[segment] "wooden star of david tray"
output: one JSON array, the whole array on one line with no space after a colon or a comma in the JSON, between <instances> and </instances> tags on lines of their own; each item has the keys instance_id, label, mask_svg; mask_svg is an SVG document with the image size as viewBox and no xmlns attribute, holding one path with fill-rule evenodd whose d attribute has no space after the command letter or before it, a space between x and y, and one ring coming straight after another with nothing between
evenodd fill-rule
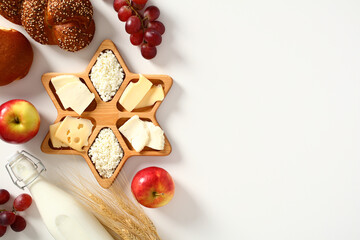
<instances>
[{"instance_id":1,"label":"wooden star of david tray","mask_svg":"<svg viewBox=\"0 0 360 240\"><path fill-rule=\"evenodd\" d=\"M130 72L114 44L111 40L104 40L94 55L85 71L81 73L45 73L42 77L42 82L47 92L57 109L58 115L54 123L61 121L67 116L79 117L91 120L94 126L88 141L88 145L84 147L82 152L77 151L70 148L54 148L52 145L49 132L47 134L41 145L41 150L45 153L52 154L81 155L86 161L99 184L104 188L109 188L128 159L133 156L165 156L171 154L171 146L165 134L165 146L163 150L156 150L146 147L140 152L136 152L130 143L118 130L125 122L133 116L137 115L143 120L150 121L159 126L156 117L156 112L162 101L158 101L152 106L134 110L131 112L126 111L118 102L126 86L131 82L137 82L140 75ZM101 52L110 50L114 53L124 72L124 79L113 99L105 103L100 97L92 83L89 77L92 68ZM119 142L122 149L123 149L124 155L119 164L110 178L102 178L99 174L89 156L88 151L96 138L99 132L102 128L111 128ZM54 87L51 82L51 78L61 75L74 75L79 77L83 83L85 83L90 91L95 94L95 98L85 111L80 116L70 108L65 110L60 100L57 95ZM161 84L164 89L165 98L172 85L172 77L165 75L149 75L143 74L148 79L155 85Z\"/></svg>"}]
</instances>

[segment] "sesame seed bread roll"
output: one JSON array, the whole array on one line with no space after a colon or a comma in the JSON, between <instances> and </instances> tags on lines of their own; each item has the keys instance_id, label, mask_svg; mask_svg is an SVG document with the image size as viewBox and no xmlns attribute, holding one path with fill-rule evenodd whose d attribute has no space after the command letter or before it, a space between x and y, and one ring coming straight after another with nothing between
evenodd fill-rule
<instances>
[{"instance_id":1,"label":"sesame seed bread roll","mask_svg":"<svg viewBox=\"0 0 360 240\"><path fill-rule=\"evenodd\" d=\"M22 25L32 38L42 44L58 45L62 49L73 52L84 48L92 41L95 31L95 24L92 18L93 14L93 8L91 2L87 0L23 0L22 14Z\"/></svg>"},{"instance_id":2,"label":"sesame seed bread roll","mask_svg":"<svg viewBox=\"0 0 360 240\"><path fill-rule=\"evenodd\" d=\"M68 0L64 1L54 0L49 0L46 13L46 18L49 25L56 25L64 23L72 22L76 22L87 27L91 24L93 13L93 8L90 1L78 0Z\"/></svg>"},{"instance_id":3,"label":"sesame seed bread roll","mask_svg":"<svg viewBox=\"0 0 360 240\"><path fill-rule=\"evenodd\" d=\"M90 43L93 38L95 30L95 24L93 20L92 20L88 28L82 28L80 24L74 23L68 23L60 25L54 25L53 29L54 39L59 47L68 51L74 52L79 50L85 47Z\"/></svg>"},{"instance_id":4,"label":"sesame seed bread roll","mask_svg":"<svg viewBox=\"0 0 360 240\"><path fill-rule=\"evenodd\" d=\"M6 85L14 81L25 77L28 73L32 64L33 60L33 51L30 43L26 37L21 33L13 29L1 28L0 26L0 86Z\"/></svg>"},{"instance_id":5,"label":"sesame seed bread roll","mask_svg":"<svg viewBox=\"0 0 360 240\"><path fill-rule=\"evenodd\" d=\"M65 50L73 52L81 49L90 44L94 36L95 30L95 24L93 18L93 8L90 0L6 0L0 0L0 14L9 20L15 23L21 24L29 35L36 41L42 44L52 45L56 45Z\"/></svg>"},{"instance_id":6,"label":"sesame seed bread roll","mask_svg":"<svg viewBox=\"0 0 360 240\"><path fill-rule=\"evenodd\" d=\"M93 8L90 1L76 0L58 1L60 0L49 0L47 9L46 14L47 23L52 26L53 34L53 38L56 43L59 47L72 52L77 51L85 47L90 43L93 38L95 30L95 23L92 18L93 14Z\"/></svg>"},{"instance_id":7,"label":"sesame seed bread roll","mask_svg":"<svg viewBox=\"0 0 360 240\"><path fill-rule=\"evenodd\" d=\"M0 0L0 15L1 15L5 18L11 22L16 24L21 25L21 12L22 4L23 0Z\"/></svg>"},{"instance_id":8,"label":"sesame seed bread roll","mask_svg":"<svg viewBox=\"0 0 360 240\"><path fill-rule=\"evenodd\" d=\"M56 43L52 39L50 26L47 25L45 21L45 11L47 7L47 0L23 0L23 5L21 17L22 24L28 34L36 41L42 44L54 45ZM50 35L50 40L49 38Z\"/></svg>"}]
</instances>

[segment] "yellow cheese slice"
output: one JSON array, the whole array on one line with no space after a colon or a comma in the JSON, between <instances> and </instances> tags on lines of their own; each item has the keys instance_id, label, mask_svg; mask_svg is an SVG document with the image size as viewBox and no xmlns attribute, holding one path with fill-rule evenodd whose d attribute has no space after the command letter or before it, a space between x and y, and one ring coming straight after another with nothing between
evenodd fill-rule
<instances>
[{"instance_id":1,"label":"yellow cheese slice","mask_svg":"<svg viewBox=\"0 0 360 240\"><path fill-rule=\"evenodd\" d=\"M164 91L161 85L156 85L158 86L152 86L151 88L144 97L138 104L135 108L136 109L154 105L156 101L162 101L164 98Z\"/></svg>"},{"instance_id":2,"label":"yellow cheese slice","mask_svg":"<svg viewBox=\"0 0 360 240\"><path fill-rule=\"evenodd\" d=\"M90 92L86 85L84 84L80 81L76 82L71 82L66 84L62 87L56 92L62 103L65 108L67 106L73 109L77 114L81 115L83 112L91 103L94 100L95 96L94 94Z\"/></svg>"},{"instance_id":3,"label":"yellow cheese slice","mask_svg":"<svg viewBox=\"0 0 360 240\"><path fill-rule=\"evenodd\" d=\"M55 137L59 140L65 143L70 147L78 151L82 151L83 147L88 145L88 139L92 132L92 129L93 125L91 121L87 119L80 119L73 117L69 116L66 116L66 117L61 123L55 133Z\"/></svg>"},{"instance_id":4,"label":"yellow cheese slice","mask_svg":"<svg viewBox=\"0 0 360 240\"><path fill-rule=\"evenodd\" d=\"M69 145L67 145L59 140L55 137L55 133L61 123L62 122L58 122L58 123L53 124L49 126L49 129L50 139L53 146L55 148L67 147Z\"/></svg>"},{"instance_id":5,"label":"yellow cheese slice","mask_svg":"<svg viewBox=\"0 0 360 240\"><path fill-rule=\"evenodd\" d=\"M133 83L131 82L126 88L123 93L119 101L119 102L127 111L131 112L139 103L144 97L150 89L152 85L152 83L142 75L140 73L140 77L138 81L139 82Z\"/></svg>"},{"instance_id":6,"label":"yellow cheese slice","mask_svg":"<svg viewBox=\"0 0 360 240\"><path fill-rule=\"evenodd\" d=\"M80 81L80 80L77 76L71 75L62 75L58 76L51 78L51 81L56 91L57 91L66 84L72 82Z\"/></svg>"},{"instance_id":7,"label":"yellow cheese slice","mask_svg":"<svg viewBox=\"0 0 360 240\"><path fill-rule=\"evenodd\" d=\"M160 127L155 125L151 122L145 121L146 127L148 128L149 132L149 140L147 144L145 145L153 149L158 150L162 150L164 149L165 141L164 132Z\"/></svg>"},{"instance_id":8,"label":"yellow cheese slice","mask_svg":"<svg viewBox=\"0 0 360 240\"><path fill-rule=\"evenodd\" d=\"M132 117L119 128L119 130L128 140L131 144L135 151L139 152L145 147L149 140L149 131L146 126L144 122L140 120L138 115L136 115Z\"/></svg>"}]
</instances>

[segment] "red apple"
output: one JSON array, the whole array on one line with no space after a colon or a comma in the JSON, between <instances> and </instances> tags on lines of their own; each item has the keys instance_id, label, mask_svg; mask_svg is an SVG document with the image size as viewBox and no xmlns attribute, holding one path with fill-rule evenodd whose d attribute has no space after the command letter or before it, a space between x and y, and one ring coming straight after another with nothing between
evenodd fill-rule
<instances>
[{"instance_id":1,"label":"red apple","mask_svg":"<svg viewBox=\"0 0 360 240\"><path fill-rule=\"evenodd\" d=\"M14 99L4 103L0 107L0 139L10 143L23 143L28 141L34 137L38 133L40 125L40 117L38 112L34 106L29 102L25 100L18 99Z\"/></svg>"},{"instance_id":2,"label":"red apple","mask_svg":"<svg viewBox=\"0 0 360 240\"><path fill-rule=\"evenodd\" d=\"M173 179L167 171L161 168L157 167L148 167L137 172L132 181L131 185L131 189L137 201L142 205L146 207L153 208L164 206L170 202L174 195L175 187Z\"/></svg>"}]
</instances>

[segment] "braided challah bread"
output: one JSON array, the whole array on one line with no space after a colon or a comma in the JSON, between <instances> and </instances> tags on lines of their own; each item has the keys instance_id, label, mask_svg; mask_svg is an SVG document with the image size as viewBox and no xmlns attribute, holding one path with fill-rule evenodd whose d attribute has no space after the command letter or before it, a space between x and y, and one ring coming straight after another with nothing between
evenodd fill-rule
<instances>
[{"instance_id":1,"label":"braided challah bread","mask_svg":"<svg viewBox=\"0 0 360 240\"><path fill-rule=\"evenodd\" d=\"M0 15L1 15L5 18L13 23L20 25L21 25L21 12L22 4L23 0L2 0L0 3Z\"/></svg>"},{"instance_id":2,"label":"braided challah bread","mask_svg":"<svg viewBox=\"0 0 360 240\"><path fill-rule=\"evenodd\" d=\"M95 24L92 18L93 10L90 0L2 0L0 3L0 14L10 21L17 24L21 24L32 38L36 41L42 44L56 45L65 50L74 52L86 47L91 41L94 35L95 29Z\"/></svg>"}]
</instances>

